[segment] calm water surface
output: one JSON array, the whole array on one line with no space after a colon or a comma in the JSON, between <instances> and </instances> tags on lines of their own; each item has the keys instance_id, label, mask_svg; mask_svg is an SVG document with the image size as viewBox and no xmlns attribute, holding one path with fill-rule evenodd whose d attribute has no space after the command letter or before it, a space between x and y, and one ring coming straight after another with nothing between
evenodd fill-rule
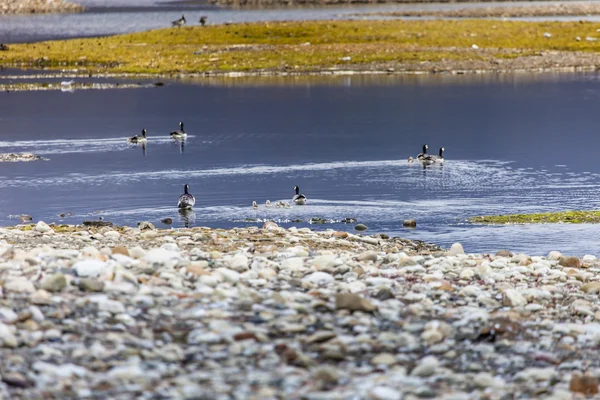
<instances>
[{"instance_id":1,"label":"calm water surface","mask_svg":"<svg viewBox=\"0 0 600 400\"><path fill-rule=\"evenodd\" d=\"M600 175L598 171L600 76L589 74L459 77L369 77L176 81L154 89L60 92L0 93L0 152L34 152L50 159L44 162L0 164L0 225L18 223L8 215L30 213L37 220L60 222L60 212L72 212L65 224L100 218L128 226L147 219L161 226L160 219L171 216L177 225L224 227L258 225L245 219L273 219L285 226L344 229L353 227L339 222L323 225L289 222L319 217L337 221L350 216L369 226L369 233L381 232L430 241L446 246L460 240L468 251L483 252L505 248L539 254L555 250L581 255L587 253L600 255L600 225L560 225L489 227L468 225L464 220L473 215L598 208ZM432 152L444 145L447 159L445 166L427 168L405 161L419 152L423 143L428 143ZM265 201L291 200L295 184L309 197L309 205L283 209L262 207ZM198 201L193 214L181 216L174 207L185 183L189 184ZM150 141L145 149L127 144L125 138L147 128ZM184 145L167 137L181 119L190 135ZM415 217L419 224L416 230L403 229L402 220ZM249 207L253 199L262 205L257 211Z\"/></svg>"}]
</instances>

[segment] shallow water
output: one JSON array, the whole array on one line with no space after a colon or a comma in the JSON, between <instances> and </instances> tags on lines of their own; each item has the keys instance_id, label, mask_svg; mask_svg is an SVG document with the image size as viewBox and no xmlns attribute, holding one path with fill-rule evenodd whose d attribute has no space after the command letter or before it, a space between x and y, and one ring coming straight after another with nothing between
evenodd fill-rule
<instances>
[{"instance_id":1,"label":"shallow water","mask_svg":"<svg viewBox=\"0 0 600 400\"><path fill-rule=\"evenodd\" d=\"M173 81L161 88L126 90L0 93L0 152L34 152L51 160L41 162L0 164L0 226L19 222L7 216L28 213L38 220L74 223L101 218L120 224L134 225L145 219L160 225L160 218L172 217L175 225L226 227L254 225L245 219L273 219L285 226L353 229L340 221L351 216L370 227L368 233L381 232L429 241L445 246L460 240L468 251L485 252L504 248L538 254L553 250L576 254L599 254L599 225L553 225L494 227L468 225L464 220L473 215L577 209L597 209L599 195L596 150L600 142L597 134L600 75L591 74L559 74L555 75L443 76L413 77L383 76L370 77L246 79ZM446 147L446 165L426 168L405 161L418 153L425 142L433 153L441 146ZM308 205L286 209L263 207L265 201L291 200L294 184L310 199ZM198 199L192 215L180 215L174 206L186 182ZM128 145L124 138L138 133L145 126L150 140L146 148ZM190 135L184 145L167 137L181 119ZM315 216L335 221L324 225L290 222L297 219L306 221ZM410 217L418 220L417 230L403 229L402 221ZM253 199L262 205L257 211L249 207ZM74 215L61 219L57 214L70 212Z\"/></svg>"},{"instance_id":2,"label":"shallow water","mask_svg":"<svg viewBox=\"0 0 600 400\"><path fill-rule=\"evenodd\" d=\"M367 13L430 9L448 9L478 7L499 7L527 5L559 4L555 1L480 3L441 3L419 4L384 4L318 7L286 7L266 9L235 9L215 7L191 2L174 2L151 0L81 0L80 3L88 7L86 12L78 14L0 15L0 43L14 43L66 38L109 35L169 27L170 22L185 14L189 25L197 25L200 15L207 15L210 23L270 21L293 20L352 19L385 19L390 17L358 15ZM529 18L533 20L576 20L583 19L593 21L600 21L600 16L572 16L570 17L551 17Z\"/></svg>"}]
</instances>

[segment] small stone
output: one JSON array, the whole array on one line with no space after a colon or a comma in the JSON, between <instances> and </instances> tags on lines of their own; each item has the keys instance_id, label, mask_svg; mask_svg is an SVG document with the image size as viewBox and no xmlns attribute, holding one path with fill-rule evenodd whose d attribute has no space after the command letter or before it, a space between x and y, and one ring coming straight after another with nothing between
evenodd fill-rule
<instances>
[{"instance_id":1,"label":"small stone","mask_svg":"<svg viewBox=\"0 0 600 400\"><path fill-rule=\"evenodd\" d=\"M516 307L521 306L525 306L527 303L527 301L523 295L518 291L514 289L509 289L504 293L504 297L503 300L505 305Z\"/></svg>"},{"instance_id":2,"label":"small stone","mask_svg":"<svg viewBox=\"0 0 600 400\"><path fill-rule=\"evenodd\" d=\"M402 400L402 394L395 389L385 386L377 386L372 388L369 392L369 400Z\"/></svg>"},{"instance_id":3,"label":"small stone","mask_svg":"<svg viewBox=\"0 0 600 400\"><path fill-rule=\"evenodd\" d=\"M600 282L596 281L592 282L588 282L581 286L581 290L586 293L592 294L596 294L600 293Z\"/></svg>"},{"instance_id":4,"label":"small stone","mask_svg":"<svg viewBox=\"0 0 600 400\"><path fill-rule=\"evenodd\" d=\"M307 344L318 343L322 343L336 337L336 333L332 331L318 331L306 338L306 342Z\"/></svg>"},{"instance_id":5,"label":"small stone","mask_svg":"<svg viewBox=\"0 0 600 400\"><path fill-rule=\"evenodd\" d=\"M221 275L224 281L227 282L234 283L239 282L240 278L240 273L231 269L225 268L217 268L215 272Z\"/></svg>"},{"instance_id":6,"label":"small stone","mask_svg":"<svg viewBox=\"0 0 600 400\"><path fill-rule=\"evenodd\" d=\"M397 361L395 356L389 353L380 353L371 359L371 364L374 365L383 365L387 366L395 364Z\"/></svg>"},{"instance_id":7,"label":"small stone","mask_svg":"<svg viewBox=\"0 0 600 400\"><path fill-rule=\"evenodd\" d=\"M499 388L503 387L505 384L503 380L499 378L494 378L490 373L484 372L480 372L473 377L473 382L475 386L481 389L494 388L496 387Z\"/></svg>"},{"instance_id":8,"label":"small stone","mask_svg":"<svg viewBox=\"0 0 600 400\"><path fill-rule=\"evenodd\" d=\"M306 282L311 283L316 285L321 284L326 284L330 283L334 281L334 279L332 275L328 273L318 271L311 274L307 275L303 278L302 277L302 282Z\"/></svg>"},{"instance_id":9,"label":"small stone","mask_svg":"<svg viewBox=\"0 0 600 400\"><path fill-rule=\"evenodd\" d=\"M507 250L500 250L494 255L497 257L512 257L513 255L514 254Z\"/></svg>"},{"instance_id":10,"label":"small stone","mask_svg":"<svg viewBox=\"0 0 600 400\"><path fill-rule=\"evenodd\" d=\"M67 283L65 276L61 273L46 276L42 281L40 285L41 288L50 292L59 292L66 287Z\"/></svg>"},{"instance_id":11,"label":"small stone","mask_svg":"<svg viewBox=\"0 0 600 400\"><path fill-rule=\"evenodd\" d=\"M413 219L403 220L403 226L406 227L412 228L416 228L417 224L416 220Z\"/></svg>"},{"instance_id":12,"label":"small stone","mask_svg":"<svg viewBox=\"0 0 600 400\"><path fill-rule=\"evenodd\" d=\"M112 254L119 254L124 255L129 257L130 255L130 253L126 246L115 246L112 250Z\"/></svg>"},{"instance_id":13,"label":"small stone","mask_svg":"<svg viewBox=\"0 0 600 400\"><path fill-rule=\"evenodd\" d=\"M78 283L78 286L80 290L88 292L102 292L104 288L104 282L99 281L94 279L80 279Z\"/></svg>"},{"instance_id":14,"label":"small stone","mask_svg":"<svg viewBox=\"0 0 600 400\"><path fill-rule=\"evenodd\" d=\"M584 394L586 396L592 396L599 393L599 384L597 379L593 376L587 374L583 374L583 375L579 372L573 372L572 376L570 381L569 388L571 392L580 393Z\"/></svg>"},{"instance_id":15,"label":"small stone","mask_svg":"<svg viewBox=\"0 0 600 400\"><path fill-rule=\"evenodd\" d=\"M384 301L390 299L395 297L392 293L391 289L388 287L381 287L376 293L374 297L381 301Z\"/></svg>"},{"instance_id":16,"label":"small stone","mask_svg":"<svg viewBox=\"0 0 600 400\"><path fill-rule=\"evenodd\" d=\"M195 261L197 262L193 262L186 266L186 271L193 274L195 276L205 275L209 275L211 273L206 270L207 266L208 268L208 262L204 261Z\"/></svg>"},{"instance_id":17,"label":"small stone","mask_svg":"<svg viewBox=\"0 0 600 400\"><path fill-rule=\"evenodd\" d=\"M229 262L229 268L232 270L239 272L244 272L248 270L248 265L249 261L247 257L245 255L241 254L236 254Z\"/></svg>"},{"instance_id":18,"label":"small stone","mask_svg":"<svg viewBox=\"0 0 600 400\"><path fill-rule=\"evenodd\" d=\"M337 369L333 367L327 366L323 366L318 368L313 372L312 377L314 380L319 382L323 386L327 386L337 384L339 377L339 373Z\"/></svg>"},{"instance_id":19,"label":"small stone","mask_svg":"<svg viewBox=\"0 0 600 400\"><path fill-rule=\"evenodd\" d=\"M3 323L0 322L0 344L4 347L8 347L13 348L17 347L18 343L17 339L11 331L9 327Z\"/></svg>"},{"instance_id":20,"label":"small stone","mask_svg":"<svg viewBox=\"0 0 600 400\"><path fill-rule=\"evenodd\" d=\"M377 306L373 304L369 301L356 294L343 293L336 295L336 309L346 309L351 311L355 311L372 312L377 310Z\"/></svg>"},{"instance_id":21,"label":"small stone","mask_svg":"<svg viewBox=\"0 0 600 400\"><path fill-rule=\"evenodd\" d=\"M550 251L546 258L549 260L556 261L558 261L561 257L562 259L562 255L560 252L556 251Z\"/></svg>"},{"instance_id":22,"label":"small stone","mask_svg":"<svg viewBox=\"0 0 600 400\"><path fill-rule=\"evenodd\" d=\"M104 237L107 239L113 240L117 240L120 239L121 235L119 232L115 231L109 231L104 233Z\"/></svg>"},{"instance_id":23,"label":"small stone","mask_svg":"<svg viewBox=\"0 0 600 400\"><path fill-rule=\"evenodd\" d=\"M112 300L102 297L95 300L98 305L98 309L102 311L106 311L114 314L125 313L125 306L121 302L116 300ZM102 295L93 295L96 296L104 296Z\"/></svg>"},{"instance_id":24,"label":"small stone","mask_svg":"<svg viewBox=\"0 0 600 400\"><path fill-rule=\"evenodd\" d=\"M34 385L32 381L28 380L24 375L18 372L10 372L2 374L2 381L8 385L13 387L22 388L26 388L30 387Z\"/></svg>"},{"instance_id":25,"label":"small stone","mask_svg":"<svg viewBox=\"0 0 600 400\"><path fill-rule=\"evenodd\" d=\"M102 261L91 259L79 261L75 264L73 268L76 273L78 277L98 277L106 273L109 268L107 263Z\"/></svg>"},{"instance_id":26,"label":"small stone","mask_svg":"<svg viewBox=\"0 0 600 400\"><path fill-rule=\"evenodd\" d=\"M18 278L10 280L4 284L4 289L9 292L20 293L32 293L36 291L36 290L32 282L25 278Z\"/></svg>"},{"instance_id":27,"label":"small stone","mask_svg":"<svg viewBox=\"0 0 600 400\"><path fill-rule=\"evenodd\" d=\"M165 218L161 220L162 223L167 225L171 225L173 223L173 219L171 218Z\"/></svg>"},{"instance_id":28,"label":"small stone","mask_svg":"<svg viewBox=\"0 0 600 400\"><path fill-rule=\"evenodd\" d=\"M365 231L369 228L366 225L362 224L357 224L354 229L358 231Z\"/></svg>"},{"instance_id":29,"label":"small stone","mask_svg":"<svg viewBox=\"0 0 600 400\"><path fill-rule=\"evenodd\" d=\"M566 257L562 256L559 260L558 264L564 267L569 268L580 268L581 266L581 261L576 257Z\"/></svg>"},{"instance_id":30,"label":"small stone","mask_svg":"<svg viewBox=\"0 0 600 400\"><path fill-rule=\"evenodd\" d=\"M349 236L347 232L339 231L337 231L333 233L333 237L340 238L347 238Z\"/></svg>"},{"instance_id":31,"label":"small stone","mask_svg":"<svg viewBox=\"0 0 600 400\"><path fill-rule=\"evenodd\" d=\"M150 230L154 230L156 229L154 225L151 222L147 221L143 221L138 224L138 229L139 227L140 231Z\"/></svg>"},{"instance_id":32,"label":"small stone","mask_svg":"<svg viewBox=\"0 0 600 400\"><path fill-rule=\"evenodd\" d=\"M463 247L459 242L453 244L447 253L448 256L464 255L465 253Z\"/></svg>"},{"instance_id":33,"label":"small stone","mask_svg":"<svg viewBox=\"0 0 600 400\"><path fill-rule=\"evenodd\" d=\"M148 230L144 231L140 234L140 238L144 240L150 240L154 239L158 237L158 233L157 232L153 230L147 229Z\"/></svg>"},{"instance_id":34,"label":"small stone","mask_svg":"<svg viewBox=\"0 0 600 400\"><path fill-rule=\"evenodd\" d=\"M368 251L360 254L357 258L360 261L377 261L378 256L376 252L372 251Z\"/></svg>"},{"instance_id":35,"label":"small stone","mask_svg":"<svg viewBox=\"0 0 600 400\"><path fill-rule=\"evenodd\" d=\"M430 376L434 374L439 365L439 362L436 357L432 356L427 356L420 360L420 361L416 367L412 370L410 374L411 376L426 377Z\"/></svg>"},{"instance_id":36,"label":"small stone","mask_svg":"<svg viewBox=\"0 0 600 400\"><path fill-rule=\"evenodd\" d=\"M262 229L265 230L275 230L279 229L278 225L275 222L271 221L267 221L263 224Z\"/></svg>"},{"instance_id":37,"label":"small stone","mask_svg":"<svg viewBox=\"0 0 600 400\"><path fill-rule=\"evenodd\" d=\"M53 232L52 228L49 225L42 221L39 221L36 225L34 229L38 232L44 233L52 231Z\"/></svg>"}]
</instances>

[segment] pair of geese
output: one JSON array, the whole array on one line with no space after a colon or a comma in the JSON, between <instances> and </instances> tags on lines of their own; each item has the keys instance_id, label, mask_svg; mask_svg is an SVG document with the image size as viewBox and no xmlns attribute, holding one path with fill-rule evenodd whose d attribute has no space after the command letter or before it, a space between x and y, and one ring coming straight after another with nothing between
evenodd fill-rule
<instances>
[{"instance_id":1,"label":"pair of geese","mask_svg":"<svg viewBox=\"0 0 600 400\"><path fill-rule=\"evenodd\" d=\"M128 138L128 142L134 144L141 144L147 142L146 129L142 129L141 135L138 135ZM183 139L187 138L187 134L184 130L184 126L183 122L179 122L180 129L171 132L170 135L172 138L179 139Z\"/></svg>"},{"instance_id":2,"label":"pair of geese","mask_svg":"<svg viewBox=\"0 0 600 400\"><path fill-rule=\"evenodd\" d=\"M174 21L172 21L172 26L175 27L180 27L186 24L187 21L186 20L185 15L182 15L182 17ZM201 16L199 20L199 23L203 26L205 25L208 18L208 16Z\"/></svg>"},{"instance_id":3,"label":"pair of geese","mask_svg":"<svg viewBox=\"0 0 600 400\"><path fill-rule=\"evenodd\" d=\"M185 183L184 188L184 193L179 198L177 207L180 209L191 209L195 204L195 198L189 191L189 185ZM299 192L299 186L294 186L295 194L291 201L298 205L302 205L306 204L307 199L305 195ZM275 206L280 207L289 207L288 202L284 203L281 201ZM271 206L270 200L266 200L266 208ZM258 208L256 201L253 201L252 208Z\"/></svg>"},{"instance_id":4,"label":"pair of geese","mask_svg":"<svg viewBox=\"0 0 600 400\"><path fill-rule=\"evenodd\" d=\"M442 146L439 151L439 155L434 155L427 153L428 148L428 144L424 144L422 149L422 153L417 154L417 160L421 162L425 165L436 164L443 164L444 162L443 153L445 149ZM414 159L410 156L408 162L413 162Z\"/></svg>"},{"instance_id":5,"label":"pair of geese","mask_svg":"<svg viewBox=\"0 0 600 400\"><path fill-rule=\"evenodd\" d=\"M295 194L291 201L297 205L306 205L307 197L303 194L301 194L298 186L294 186ZM288 202L279 201L276 205L277 208L289 208L290 206ZM258 204L254 200L252 204L253 209L258 209ZM265 207L272 207L270 200L266 200Z\"/></svg>"}]
</instances>

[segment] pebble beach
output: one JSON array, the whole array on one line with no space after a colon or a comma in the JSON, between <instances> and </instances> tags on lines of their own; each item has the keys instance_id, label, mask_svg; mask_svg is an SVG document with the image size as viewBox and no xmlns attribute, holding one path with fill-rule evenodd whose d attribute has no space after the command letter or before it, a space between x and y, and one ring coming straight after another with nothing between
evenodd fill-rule
<instances>
[{"instance_id":1,"label":"pebble beach","mask_svg":"<svg viewBox=\"0 0 600 400\"><path fill-rule=\"evenodd\" d=\"M597 393L600 364L597 347L600 342L599 260L593 256L571 257L555 252L542 256L513 254L506 250L491 254L466 254L459 243L447 250L431 244L378 235L279 227L270 221L263 226L224 230L204 228L158 230L145 221L137 227L47 225L42 223L0 229L0 398L61 398L314 399L365 399L382 400L428 398L467 399L541 398L564 399Z\"/></svg>"},{"instance_id":2,"label":"pebble beach","mask_svg":"<svg viewBox=\"0 0 600 400\"><path fill-rule=\"evenodd\" d=\"M47 13L81 12L84 8L80 5L63 0L0 0L0 15L5 14L24 14Z\"/></svg>"}]
</instances>

